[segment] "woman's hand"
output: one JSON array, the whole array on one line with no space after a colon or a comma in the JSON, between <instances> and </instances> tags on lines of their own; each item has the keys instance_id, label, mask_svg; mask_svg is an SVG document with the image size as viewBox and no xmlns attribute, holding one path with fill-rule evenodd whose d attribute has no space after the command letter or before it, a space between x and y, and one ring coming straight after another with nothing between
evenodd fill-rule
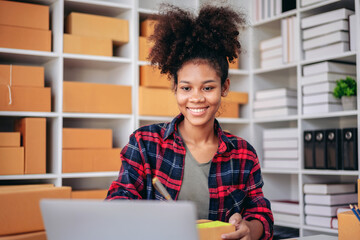
<instances>
[{"instance_id":1,"label":"woman's hand","mask_svg":"<svg viewBox=\"0 0 360 240\"><path fill-rule=\"evenodd\" d=\"M221 235L222 239L239 239L244 240L259 239L261 236L263 232L263 227L262 223L258 220L254 220L250 221L244 220L240 214L239 213L235 213L230 217L229 222L235 226L236 231L231 233Z\"/></svg>"}]
</instances>

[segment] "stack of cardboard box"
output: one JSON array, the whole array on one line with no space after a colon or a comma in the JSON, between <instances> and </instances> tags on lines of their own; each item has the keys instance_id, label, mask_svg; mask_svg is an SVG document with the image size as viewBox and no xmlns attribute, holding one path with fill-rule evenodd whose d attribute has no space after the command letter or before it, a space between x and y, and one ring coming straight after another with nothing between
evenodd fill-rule
<instances>
[{"instance_id":1,"label":"stack of cardboard box","mask_svg":"<svg viewBox=\"0 0 360 240\"><path fill-rule=\"evenodd\" d=\"M82 13L72 12L67 17L65 21L64 48L64 53L86 54L91 55L109 56L109 57L113 56L113 47L120 46L129 42L129 24L127 20L104 16Z\"/></svg>"},{"instance_id":2,"label":"stack of cardboard box","mask_svg":"<svg viewBox=\"0 0 360 240\"><path fill-rule=\"evenodd\" d=\"M139 60L142 61L147 61L152 47L153 47L153 42L152 42L147 38L150 37L153 33L155 28L156 22L157 21L153 20L148 19L142 22L141 23L140 29L139 46Z\"/></svg>"},{"instance_id":3,"label":"stack of cardboard box","mask_svg":"<svg viewBox=\"0 0 360 240\"><path fill-rule=\"evenodd\" d=\"M113 143L112 136L112 129L91 129L63 128L63 145L62 168L63 173L86 172L119 171L121 165L120 154L121 149L117 148L112 148Z\"/></svg>"},{"instance_id":4,"label":"stack of cardboard box","mask_svg":"<svg viewBox=\"0 0 360 240\"><path fill-rule=\"evenodd\" d=\"M32 111L51 112L51 89L47 87L44 87L44 68L39 66L4 65L0 65L0 111Z\"/></svg>"},{"instance_id":5,"label":"stack of cardboard box","mask_svg":"<svg viewBox=\"0 0 360 240\"><path fill-rule=\"evenodd\" d=\"M105 199L107 195L108 189L95 189L91 190L73 190L71 194L71 198L74 199Z\"/></svg>"},{"instance_id":6,"label":"stack of cardboard box","mask_svg":"<svg viewBox=\"0 0 360 240\"><path fill-rule=\"evenodd\" d=\"M23 118L15 122L15 132L0 133L0 175L27 174L46 174L46 118ZM20 144L20 134L22 138L22 147Z\"/></svg>"},{"instance_id":7,"label":"stack of cardboard box","mask_svg":"<svg viewBox=\"0 0 360 240\"><path fill-rule=\"evenodd\" d=\"M0 210L1 214L0 235L0 239L10 239L14 240L21 239L31 239L44 240L46 239L46 235L41 214L39 203L41 199L53 199L57 198L66 199L70 199L71 187L55 187L51 184L39 184L37 185L0 186Z\"/></svg>"},{"instance_id":8,"label":"stack of cardboard box","mask_svg":"<svg viewBox=\"0 0 360 240\"><path fill-rule=\"evenodd\" d=\"M51 32L49 29L49 6L47 6L36 4L8 1L0 1L0 47L44 51L51 51Z\"/></svg>"}]
</instances>

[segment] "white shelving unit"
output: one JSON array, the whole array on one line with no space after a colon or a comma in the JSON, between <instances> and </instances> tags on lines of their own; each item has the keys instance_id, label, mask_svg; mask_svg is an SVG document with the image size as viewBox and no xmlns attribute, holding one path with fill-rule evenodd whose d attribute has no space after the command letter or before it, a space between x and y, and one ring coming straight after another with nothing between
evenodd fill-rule
<instances>
[{"instance_id":1,"label":"white shelving unit","mask_svg":"<svg viewBox=\"0 0 360 240\"><path fill-rule=\"evenodd\" d=\"M151 14L156 13L157 6L164 1L131 0L31 0L27 2L39 3L50 6L50 18L53 42L51 52L47 52L0 48L0 63L7 64L39 65L45 67L45 85L52 88L52 112L0 112L0 126L10 126L14 119L24 117L45 117L47 121L47 174L0 176L0 184L45 183L53 183L57 186L70 186L76 189L108 188L111 182L116 179L118 172L62 173L62 127L111 128L113 132L114 147L122 147L127 143L129 135L140 126L157 122L171 121L170 117L138 116L138 101L139 67L149 63L138 60L138 39L140 22ZM301 46L296 47L301 59L291 64L264 69L260 69L260 56L258 45L262 40L280 35L281 19L292 16L302 17L343 7L355 10L359 27L360 23L360 0L329 0L304 8L300 8L300 0L297 0L297 8L270 19L252 23L252 1L239 0L230 2L236 8L243 9L249 17L250 28L241 32L241 40L244 51L240 58L240 70L229 70L231 82L231 90L249 92L249 103L241 108L241 119L218 118L223 128L248 140L257 150L261 163L263 154L262 143L262 131L269 128L298 127L299 156L299 169L277 170L262 168L263 177L265 182L264 193L270 200L283 199L299 200L302 211L300 215L301 221L299 225L279 222L275 224L299 229L301 236L320 233L337 234L337 230L307 226L304 222L303 183L340 182L354 182L360 175L360 171L307 170L303 169L303 130L314 129L356 127L360 127L359 110L310 115L302 115L301 86L298 80L301 76L302 66L324 60L333 60L360 63L360 46L358 42L357 51L329 57L303 61ZM72 11L90 13L126 19L130 22L130 42L116 49L114 57L106 57L70 54L63 53L63 40L64 18ZM62 111L63 93L62 85L63 81L106 83L132 86L132 114L105 114L67 113ZM293 116L255 119L252 113L253 100L256 91L275 87L292 87L298 90L298 114ZM167 2L191 9L197 9L205 0L167 0ZM360 76L360 68L357 68L357 75ZM300 30L299 20L296 29ZM356 39L360 39L359 30ZM357 105L360 106L360 98Z\"/></svg>"}]
</instances>

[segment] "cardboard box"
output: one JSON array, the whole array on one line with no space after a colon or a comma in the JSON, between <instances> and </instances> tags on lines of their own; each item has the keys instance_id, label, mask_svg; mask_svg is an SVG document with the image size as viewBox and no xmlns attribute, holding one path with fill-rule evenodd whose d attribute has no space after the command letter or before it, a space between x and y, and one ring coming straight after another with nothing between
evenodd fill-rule
<instances>
[{"instance_id":1,"label":"cardboard box","mask_svg":"<svg viewBox=\"0 0 360 240\"><path fill-rule=\"evenodd\" d=\"M115 45L121 45L129 42L129 23L127 20L110 17L82 13L72 12L66 17L65 24L65 32L75 35L81 36L96 37L107 38L112 40Z\"/></svg>"},{"instance_id":2,"label":"cardboard box","mask_svg":"<svg viewBox=\"0 0 360 240\"><path fill-rule=\"evenodd\" d=\"M148 65L144 66L140 66L140 86L149 87L171 88L171 83L169 80L167 75L161 73L159 69L155 67Z\"/></svg>"},{"instance_id":3,"label":"cardboard box","mask_svg":"<svg viewBox=\"0 0 360 240\"><path fill-rule=\"evenodd\" d=\"M6 236L0 236L0 240L47 240L46 232L44 231L38 231L40 232L35 232L19 234Z\"/></svg>"},{"instance_id":4,"label":"cardboard box","mask_svg":"<svg viewBox=\"0 0 360 240\"><path fill-rule=\"evenodd\" d=\"M4 190L0 191L0 213L1 211L0 220L1 222L0 227L0 235L6 235L30 232L39 231L43 231L44 229L39 203L40 200L46 198L60 198L69 199L71 195L71 187L56 187L52 188L42 188L16 189L18 188Z\"/></svg>"},{"instance_id":5,"label":"cardboard box","mask_svg":"<svg viewBox=\"0 0 360 240\"><path fill-rule=\"evenodd\" d=\"M4 25L21 27L38 29L45 30L49 30L49 6L34 4L17 2L9 1L0 1L0 25Z\"/></svg>"},{"instance_id":6,"label":"cardboard box","mask_svg":"<svg viewBox=\"0 0 360 240\"><path fill-rule=\"evenodd\" d=\"M13 190L15 189L20 190L24 190L40 188L50 188L54 187L54 184L29 184L25 185L2 185L0 186L0 190Z\"/></svg>"},{"instance_id":7,"label":"cardboard box","mask_svg":"<svg viewBox=\"0 0 360 240\"><path fill-rule=\"evenodd\" d=\"M112 129L95 129L75 128L63 128L63 143L62 147L65 149L78 148L76 149L85 148L112 148L113 143L112 134Z\"/></svg>"},{"instance_id":8,"label":"cardboard box","mask_svg":"<svg viewBox=\"0 0 360 240\"><path fill-rule=\"evenodd\" d=\"M25 163L24 174L46 174L46 118L24 118L15 122L15 130L21 132L25 155Z\"/></svg>"},{"instance_id":9,"label":"cardboard box","mask_svg":"<svg viewBox=\"0 0 360 240\"><path fill-rule=\"evenodd\" d=\"M63 37L64 42L63 45L63 52L66 53L80 54L93 55L105 56L112 57L113 55L113 50L112 43L111 39L107 38L91 37L85 36L81 36L66 34L64 34Z\"/></svg>"},{"instance_id":10,"label":"cardboard box","mask_svg":"<svg viewBox=\"0 0 360 240\"><path fill-rule=\"evenodd\" d=\"M139 37L139 60L142 61L148 61L148 57L154 44L154 43L149 41L146 37Z\"/></svg>"},{"instance_id":11,"label":"cardboard box","mask_svg":"<svg viewBox=\"0 0 360 240\"><path fill-rule=\"evenodd\" d=\"M223 98L222 97L222 101L229 102L235 102L239 104L247 104L248 102L248 93L246 92L239 92L229 91L227 96Z\"/></svg>"},{"instance_id":12,"label":"cardboard box","mask_svg":"<svg viewBox=\"0 0 360 240\"><path fill-rule=\"evenodd\" d=\"M239 59L237 58L238 59L234 59L233 62L229 62L229 69L239 69Z\"/></svg>"},{"instance_id":13,"label":"cardboard box","mask_svg":"<svg viewBox=\"0 0 360 240\"><path fill-rule=\"evenodd\" d=\"M346 212L343 212L338 214L338 234L339 240L360 239L360 222L351 210Z\"/></svg>"},{"instance_id":14,"label":"cardboard box","mask_svg":"<svg viewBox=\"0 0 360 240\"><path fill-rule=\"evenodd\" d=\"M127 86L107 84L88 83L78 82L63 82L63 112L101 113L108 113L131 114L132 110L131 91L131 86Z\"/></svg>"},{"instance_id":15,"label":"cardboard box","mask_svg":"<svg viewBox=\"0 0 360 240\"><path fill-rule=\"evenodd\" d=\"M20 132L0 132L0 147L20 147Z\"/></svg>"},{"instance_id":16,"label":"cardboard box","mask_svg":"<svg viewBox=\"0 0 360 240\"><path fill-rule=\"evenodd\" d=\"M104 200L106 198L108 190L106 189L101 189L99 190L86 190L72 191L72 199L102 199Z\"/></svg>"},{"instance_id":17,"label":"cardboard box","mask_svg":"<svg viewBox=\"0 0 360 240\"><path fill-rule=\"evenodd\" d=\"M34 29L19 27L0 25L0 47L5 48L25 49L28 50L46 51L51 52L51 31L47 30L42 30Z\"/></svg>"},{"instance_id":18,"label":"cardboard box","mask_svg":"<svg viewBox=\"0 0 360 240\"><path fill-rule=\"evenodd\" d=\"M140 36L147 37L151 37L149 36L153 35L155 29L155 25L156 25L158 21L154 20L147 19L147 20L141 22L140 29Z\"/></svg>"},{"instance_id":19,"label":"cardboard box","mask_svg":"<svg viewBox=\"0 0 360 240\"><path fill-rule=\"evenodd\" d=\"M357 190L358 193L358 204L360 207L360 179L358 179L358 185L357 183L358 191Z\"/></svg>"},{"instance_id":20,"label":"cardboard box","mask_svg":"<svg viewBox=\"0 0 360 240\"><path fill-rule=\"evenodd\" d=\"M148 88L139 86L139 115L160 116L169 116L173 117L177 115L179 111L176 99L172 90L168 89L158 88Z\"/></svg>"},{"instance_id":21,"label":"cardboard box","mask_svg":"<svg viewBox=\"0 0 360 240\"><path fill-rule=\"evenodd\" d=\"M24 148L22 147L0 147L0 175L9 175L24 174Z\"/></svg>"},{"instance_id":22,"label":"cardboard box","mask_svg":"<svg viewBox=\"0 0 360 240\"><path fill-rule=\"evenodd\" d=\"M234 102L226 102L222 101L220 107L216 116L216 117L227 118L239 118L239 104Z\"/></svg>"},{"instance_id":23,"label":"cardboard box","mask_svg":"<svg viewBox=\"0 0 360 240\"><path fill-rule=\"evenodd\" d=\"M210 221L212 222L208 222L198 223L197 226L199 236L199 240L222 240L221 235L226 233L230 233L235 231L235 226L229 223L222 222L218 221Z\"/></svg>"},{"instance_id":24,"label":"cardboard box","mask_svg":"<svg viewBox=\"0 0 360 240\"><path fill-rule=\"evenodd\" d=\"M0 85L0 111L28 111L47 112L51 112L51 88L27 87L11 87L9 92L8 86Z\"/></svg>"},{"instance_id":25,"label":"cardboard box","mask_svg":"<svg viewBox=\"0 0 360 240\"><path fill-rule=\"evenodd\" d=\"M112 149L63 149L62 164L62 173L88 172L116 171L119 171L121 164L120 153L121 149L117 148Z\"/></svg>"},{"instance_id":26,"label":"cardboard box","mask_svg":"<svg viewBox=\"0 0 360 240\"><path fill-rule=\"evenodd\" d=\"M44 87L44 67L38 66L32 66L10 65L0 65L0 84L4 84L7 85L25 87L23 86L30 87ZM11 80L10 78L11 75Z\"/></svg>"}]
</instances>

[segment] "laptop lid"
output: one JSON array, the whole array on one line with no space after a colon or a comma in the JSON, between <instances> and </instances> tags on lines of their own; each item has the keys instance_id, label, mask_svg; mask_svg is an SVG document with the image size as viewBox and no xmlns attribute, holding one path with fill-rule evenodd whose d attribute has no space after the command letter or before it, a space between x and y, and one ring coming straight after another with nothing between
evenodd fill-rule
<instances>
[{"instance_id":1,"label":"laptop lid","mask_svg":"<svg viewBox=\"0 0 360 240\"><path fill-rule=\"evenodd\" d=\"M113 201L91 200L65 200L45 199L40 202L41 210L48 240L72 239L81 240L101 239L132 240L156 239L157 240L198 240L198 235L196 227L196 220L195 207L193 203L180 201L174 202L134 200L133 201L123 200Z\"/></svg>"}]
</instances>

